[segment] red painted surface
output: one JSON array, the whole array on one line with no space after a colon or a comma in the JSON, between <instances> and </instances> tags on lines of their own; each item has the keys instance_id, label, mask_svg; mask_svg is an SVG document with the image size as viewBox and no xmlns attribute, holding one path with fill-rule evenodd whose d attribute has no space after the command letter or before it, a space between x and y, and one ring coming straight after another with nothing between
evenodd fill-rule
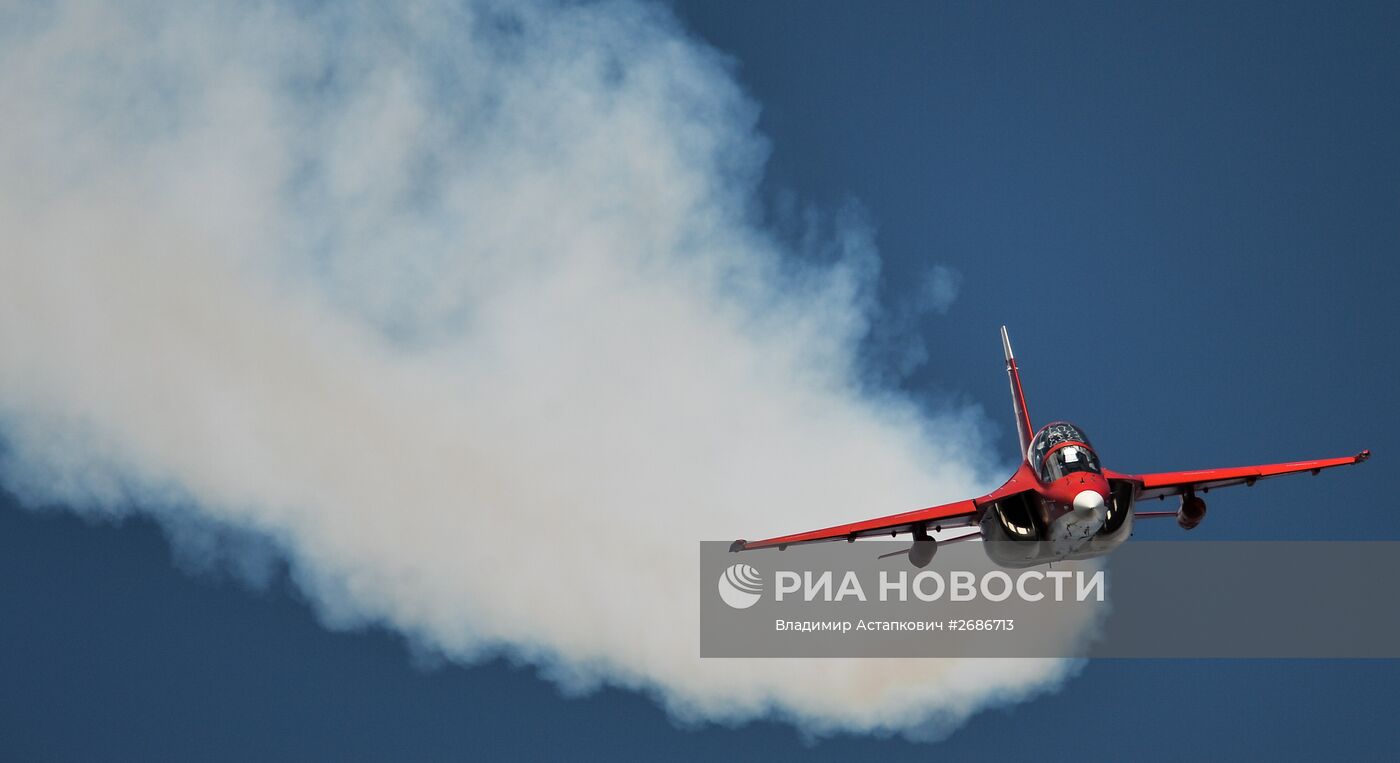
<instances>
[{"instance_id":1,"label":"red painted surface","mask_svg":"<svg viewBox=\"0 0 1400 763\"><path fill-rule=\"evenodd\" d=\"M1132 475L1103 469L1102 473L1074 472L1050 484L1041 483L1027 460L1033 434L1017 365L1003 326L1003 343L1021 451L1021 464L1003 486L981 497L852 523L756 541L735 541L730 550L738 551L814 542L843 540L910 533L921 534L935 529L976 526L989 505L1019 493L1034 489L1042 502L1059 506L1061 511L1068 509L1077 494L1089 489L1098 491L1108 503L1114 482L1132 483L1135 501L1182 494L1189 496L1179 512L1140 512L1138 517L1175 516L1185 529L1193 528L1205 517L1204 503L1194 493L1241 484L1252 485L1259 479L1302 472L1317 473L1324 469L1359 463L1369 459L1369 449L1354 456L1252 466ZM1070 444L1094 450L1083 442L1063 442L1048 450L1045 457Z\"/></svg>"},{"instance_id":2,"label":"red painted surface","mask_svg":"<svg viewBox=\"0 0 1400 763\"><path fill-rule=\"evenodd\" d=\"M1029 446L1034 432L1028 412L1018 368L1015 359L1012 357L1007 359L1007 369L1013 400L1013 409L1016 420L1022 460L1027 459Z\"/></svg>"}]
</instances>

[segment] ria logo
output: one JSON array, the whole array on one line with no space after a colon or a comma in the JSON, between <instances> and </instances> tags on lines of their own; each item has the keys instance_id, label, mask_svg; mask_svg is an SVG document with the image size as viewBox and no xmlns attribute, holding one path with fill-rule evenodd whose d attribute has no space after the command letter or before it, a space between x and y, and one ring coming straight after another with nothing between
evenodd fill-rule
<instances>
[{"instance_id":1,"label":"ria logo","mask_svg":"<svg viewBox=\"0 0 1400 763\"><path fill-rule=\"evenodd\" d=\"M718 589L720 596L727 605L736 609L745 609L751 607L760 599L763 588L763 581L760 573L753 567L747 564L737 563L728 567L719 578Z\"/></svg>"}]
</instances>

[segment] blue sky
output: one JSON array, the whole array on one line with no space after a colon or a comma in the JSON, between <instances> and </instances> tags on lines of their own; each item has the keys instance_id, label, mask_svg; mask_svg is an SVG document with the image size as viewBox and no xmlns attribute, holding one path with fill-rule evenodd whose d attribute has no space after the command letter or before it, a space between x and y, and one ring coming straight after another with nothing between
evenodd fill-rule
<instances>
[{"instance_id":1,"label":"blue sky","mask_svg":"<svg viewBox=\"0 0 1400 763\"><path fill-rule=\"evenodd\" d=\"M889 6L709 2L674 6L684 25L731 57L738 80L761 109L757 122L772 150L760 197L774 213L790 197L829 213L854 203L873 227L881 258L880 295L891 311L914 301L932 265L958 273L958 296L945 313L926 313L906 327L925 343L930 358L898 383L933 409L953 400L983 408L999 454L1009 465L1015 444L995 328L1007 323L1019 353L1032 419L1070 418L1090 432L1107 466L1128 472L1253 463L1374 450L1377 458L1362 468L1221 493L1194 539L1400 539L1400 519L1387 498L1397 405L1393 288L1400 231L1400 50L1393 44L1400 11L1386 5L1176 4L1155 9L1100 5L900 4ZM982 714L936 746L856 735L811 742L783 723L679 728L648 696L614 689L568 698L524 665L422 668L399 637L384 631L329 633L285 580L258 593L222 574L182 572L158 528L144 520L96 525L63 513L23 511L7 496L0 518L0 759L455 759L482 752L506 755L773 759L782 756L1004 758L1010 748L1048 757L1316 756L1379 757L1394 747L1397 667L1393 661L1125 661L1092 663L1057 692ZM1142 528L1138 537L1176 537L1171 522ZM866 356L874 374L893 361L873 345Z\"/></svg>"}]
</instances>

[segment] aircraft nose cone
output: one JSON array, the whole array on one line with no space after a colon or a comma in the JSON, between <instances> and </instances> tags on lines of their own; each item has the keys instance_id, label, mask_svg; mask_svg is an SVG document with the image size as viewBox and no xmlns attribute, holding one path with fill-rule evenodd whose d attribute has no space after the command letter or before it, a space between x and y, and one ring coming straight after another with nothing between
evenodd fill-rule
<instances>
[{"instance_id":1,"label":"aircraft nose cone","mask_svg":"<svg viewBox=\"0 0 1400 763\"><path fill-rule=\"evenodd\" d=\"M1102 512L1105 506L1104 498L1099 492L1092 490L1084 490L1077 494L1073 502L1074 509L1079 512L1088 512L1097 513Z\"/></svg>"}]
</instances>

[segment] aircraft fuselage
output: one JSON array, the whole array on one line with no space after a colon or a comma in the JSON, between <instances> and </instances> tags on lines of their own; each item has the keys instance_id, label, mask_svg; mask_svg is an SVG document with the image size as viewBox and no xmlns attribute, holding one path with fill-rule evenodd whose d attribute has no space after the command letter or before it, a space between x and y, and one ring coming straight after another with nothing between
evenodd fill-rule
<instances>
[{"instance_id":1,"label":"aircraft fuselage","mask_svg":"<svg viewBox=\"0 0 1400 763\"><path fill-rule=\"evenodd\" d=\"M1133 490L1115 489L1104 475L1097 455L1082 430L1067 422L1053 422L1036 433L1027 446L1026 459L1010 481L1022 483L1028 488L988 507L979 524L989 555L999 563L1009 566L1030 566L1056 560L1097 556L1112 550L1131 534Z\"/></svg>"}]
</instances>

